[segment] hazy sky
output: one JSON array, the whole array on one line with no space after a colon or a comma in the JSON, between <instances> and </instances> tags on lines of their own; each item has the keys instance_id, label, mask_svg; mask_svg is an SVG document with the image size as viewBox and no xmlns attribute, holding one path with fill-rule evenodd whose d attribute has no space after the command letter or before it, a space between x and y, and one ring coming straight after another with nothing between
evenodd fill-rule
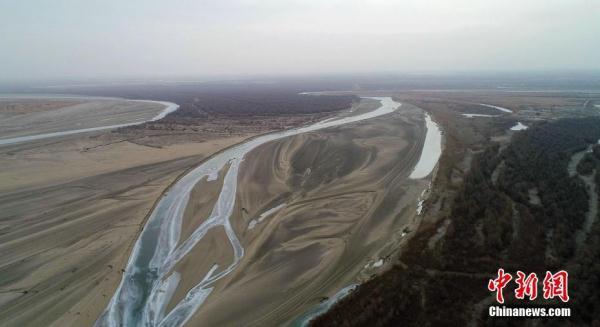
<instances>
[{"instance_id":1,"label":"hazy sky","mask_svg":"<svg viewBox=\"0 0 600 327\"><path fill-rule=\"evenodd\" d=\"M228 74L398 71L475 70L600 69L600 0L292 0L167 0L0 0L0 79L23 78L146 76Z\"/></svg>"}]
</instances>

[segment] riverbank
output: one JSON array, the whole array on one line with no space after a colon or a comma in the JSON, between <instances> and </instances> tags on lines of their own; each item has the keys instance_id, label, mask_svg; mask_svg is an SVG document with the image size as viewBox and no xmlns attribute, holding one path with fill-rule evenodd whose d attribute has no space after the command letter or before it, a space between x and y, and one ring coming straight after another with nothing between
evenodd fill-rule
<instances>
[{"instance_id":1,"label":"riverbank","mask_svg":"<svg viewBox=\"0 0 600 327\"><path fill-rule=\"evenodd\" d=\"M0 117L2 117L3 125L0 129L0 146L5 146L20 143L85 133L88 133L137 125L151 121L156 121L177 110L179 106L174 103L160 101L115 99L111 98L63 97L30 97L20 98L13 96L0 96Z\"/></svg>"},{"instance_id":2,"label":"riverbank","mask_svg":"<svg viewBox=\"0 0 600 327\"><path fill-rule=\"evenodd\" d=\"M327 114L273 115L261 125L248 125L254 121L252 117L231 119L224 117L200 125L164 123L165 119L111 131L104 130L7 145L0 149L0 163L3 168L0 172L0 217L3 221L0 250L3 263L0 267L0 273L7 277L0 286L0 324L9 326L35 325L46 326L52 322L57 325L92 325L105 307L121 279L133 241L143 226L144 218L161 195L184 172L223 150L253 138L258 134L280 129L286 124L301 125ZM56 116L62 108L85 105L115 104L114 111L123 99L92 97L39 97L24 99L19 95L11 98L9 108L0 110L0 115L22 116L32 113ZM164 106L159 105L149 119L157 119L165 115ZM137 108L142 104L134 100L126 100L127 104ZM74 127L66 122L63 127L68 128ZM88 123L102 124L94 120ZM47 127L39 126L38 131Z\"/></svg>"},{"instance_id":3,"label":"riverbank","mask_svg":"<svg viewBox=\"0 0 600 327\"><path fill-rule=\"evenodd\" d=\"M472 110L472 103L480 103L481 94L472 95L465 93L447 98L409 95L401 94L399 98L427 110L443 128L445 136L444 149L428 201L424 204L422 220L409 242L400 251L391 269L364 284L314 322L312 326L361 326L375 324L385 326L420 326L426 321L436 324L469 325L485 325L491 322L487 317L487 306L494 300L484 286L498 266L526 267L528 271L544 271L551 267L577 272L571 290L581 292L572 322L579 325L589 325L594 319L594 301L586 301L584 294L593 288L593 263L597 258L597 238L593 232L599 225L590 218L597 215L596 190L567 175L568 170L574 173L583 152L575 156L570 165L568 161L573 152L585 149L586 141L599 139L597 117L559 120L554 117L550 122L540 124L538 112L524 115L530 103L516 105L515 115L531 126L525 132L515 117L500 117L493 119L464 119L461 113ZM579 170L586 174L583 182L592 182L597 161ZM566 108L556 116L581 114ZM515 103L514 99L497 97L499 103ZM587 237L580 249L576 249L577 239ZM519 301L508 295L507 303L514 304ZM463 292L456 292L456 285L462 285ZM539 208L549 208L551 204L557 208L546 211ZM537 98L536 103L553 100ZM557 104L566 100L556 99ZM554 199L570 199L561 202ZM520 137L509 137L516 133ZM521 128L511 130L515 125Z\"/></svg>"},{"instance_id":4,"label":"riverbank","mask_svg":"<svg viewBox=\"0 0 600 327\"><path fill-rule=\"evenodd\" d=\"M102 311L119 282L129 254L131 244L141 227L141 223L157 198L181 173L216 152L247 139L250 135L223 137L217 136L203 142L169 141L170 135L162 135L159 139L167 145L151 147L137 143L135 134L122 135L105 131L7 145L0 149L0 165L4 168L0 172L0 214L2 234L0 238L0 272L4 277L0 286L0 324L7 326L46 326L51 322L57 325L72 325L91 326ZM37 109L39 113L80 104L81 97L76 100L12 99L12 112L19 115ZM149 119L167 113L161 104Z\"/></svg>"},{"instance_id":5,"label":"riverbank","mask_svg":"<svg viewBox=\"0 0 600 327\"><path fill-rule=\"evenodd\" d=\"M180 144L159 149L123 142L93 147L94 141L73 140L47 146L43 152L28 149L10 156L0 156L0 162L5 163L1 176L3 181L0 202L4 233L1 237L0 253L3 263L0 269L4 277L1 297L5 299L0 307L2 325L34 325L38 322L59 321L63 324L91 325L108 302L109 296L120 280L122 270L125 266L131 242L140 229L143 218L164 189L184 171L218 150L239 142L243 138L231 138L203 143ZM21 272L25 267L29 273ZM80 151L88 147L93 149Z\"/></svg>"}]
</instances>

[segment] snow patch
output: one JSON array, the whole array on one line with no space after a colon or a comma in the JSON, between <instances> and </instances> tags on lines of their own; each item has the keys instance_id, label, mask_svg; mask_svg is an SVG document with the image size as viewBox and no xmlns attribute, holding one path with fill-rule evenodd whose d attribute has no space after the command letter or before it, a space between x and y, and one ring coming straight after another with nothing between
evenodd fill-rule
<instances>
[{"instance_id":1,"label":"snow patch","mask_svg":"<svg viewBox=\"0 0 600 327\"><path fill-rule=\"evenodd\" d=\"M528 129L528 126L525 125L520 122L517 122L517 124L510 128L510 130L515 131L525 130Z\"/></svg>"}]
</instances>

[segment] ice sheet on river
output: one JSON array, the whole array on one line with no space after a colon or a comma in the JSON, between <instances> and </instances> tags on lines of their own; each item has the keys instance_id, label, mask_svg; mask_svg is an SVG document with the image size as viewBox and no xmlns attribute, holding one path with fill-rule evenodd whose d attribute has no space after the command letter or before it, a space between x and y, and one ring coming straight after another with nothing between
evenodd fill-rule
<instances>
[{"instance_id":1,"label":"ice sheet on river","mask_svg":"<svg viewBox=\"0 0 600 327\"><path fill-rule=\"evenodd\" d=\"M409 178L416 179L424 178L430 174L436 166L442 151L441 146L441 141L442 139L441 132L437 124L432 120L428 114L425 114L426 128L427 128L426 137L419 161L410 175Z\"/></svg>"},{"instance_id":2,"label":"ice sheet on river","mask_svg":"<svg viewBox=\"0 0 600 327\"><path fill-rule=\"evenodd\" d=\"M105 311L95 324L99 326L180 326L186 323L210 294L216 281L226 276L237 267L244 254L244 250L233 229L229 220L234 209L239 167L246 153L267 142L298 134L355 122L384 115L392 112L401 105L390 98L375 98L381 102L381 107L368 113L321 122L305 127L260 136L219 153L183 177L161 198L136 242L120 284ZM221 268L215 265L203 279L187 293L185 297L165 316L165 308L171 299L171 290L177 288L180 279L171 277L176 273L173 269L200 241L213 227L223 226L233 249L233 261L229 266ZM220 194L208 219L192 232L186 240L180 240L183 216L190 194L196 183L205 177L215 176L223 169L229 164Z\"/></svg>"},{"instance_id":3,"label":"ice sheet on river","mask_svg":"<svg viewBox=\"0 0 600 327\"><path fill-rule=\"evenodd\" d=\"M175 111L180 107L177 104L169 102L144 100L130 100L128 101L157 103L166 106L160 113L148 120L140 120L128 123L109 125L94 127L90 128L70 130L64 131L39 134L17 137L4 139L0 139L0 146L26 142L57 137L91 132L104 130L115 129L123 127L138 125L150 121L156 121L163 118L170 113Z\"/></svg>"}]
</instances>

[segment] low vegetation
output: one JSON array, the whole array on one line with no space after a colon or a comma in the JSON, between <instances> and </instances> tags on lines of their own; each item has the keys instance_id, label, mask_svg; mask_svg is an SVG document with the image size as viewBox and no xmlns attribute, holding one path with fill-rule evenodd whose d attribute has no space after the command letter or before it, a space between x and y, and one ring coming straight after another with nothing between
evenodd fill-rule
<instances>
[{"instance_id":1,"label":"low vegetation","mask_svg":"<svg viewBox=\"0 0 600 327\"><path fill-rule=\"evenodd\" d=\"M561 305L573 308L573 317L568 320L555 319L543 322L549 324L591 325L600 323L595 313L600 310L600 303L596 291L600 286L600 224L596 222L592 231L581 245L576 242L576 232L581 229L588 209L589 194L579 176L570 176L567 168L573 154L583 150L600 139L600 118L589 119L568 119L542 124L515 135L509 146L503 149L494 143L474 158L470 170L453 202L451 213L436 225L421 229L401 255L397 265L385 273L360 286L358 290L335 306L331 311L314 321L313 326L390 326L445 325L462 326L470 323L496 325L531 324L529 320L492 319L487 316L487 307L495 302L493 296L486 288L487 282L500 267L514 274L518 270L537 273L542 277L546 270L555 271L565 268L570 274L571 303ZM588 175L600 170L600 164L589 155L579 164L578 170ZM529 304L513 298L514 284L503 291L508 305ZM531 304L547 305L560 304L540 297ZM531 193L536 193L540 201L531 201ZM596 145L593 153L599 153Z\"/></svg>"},{"instance_id":2,"label":"low vegetation","mask_svg":"<svg viewBox=\"0 0 600 327\"><path fill-rule=\"evenodd\" d=\"M123 138L136 143L156 147L185 142L201 142L224 137L243 137L305 125L327 118L338 111L350 108L359 98L353 95L329 96L320 96L300 94L303 89L298 85L278 84L238 84L198 83L189 85L180 85L167 87L139 86L124 86L120 88L98 88L87 90L86 94L108 96L117 96L126 98L168 101L179 104L181 108L160 120L123 128L115 131L112 142ZM76 93L77 89L67 91Z\"/></svg>"}]
</instances>

